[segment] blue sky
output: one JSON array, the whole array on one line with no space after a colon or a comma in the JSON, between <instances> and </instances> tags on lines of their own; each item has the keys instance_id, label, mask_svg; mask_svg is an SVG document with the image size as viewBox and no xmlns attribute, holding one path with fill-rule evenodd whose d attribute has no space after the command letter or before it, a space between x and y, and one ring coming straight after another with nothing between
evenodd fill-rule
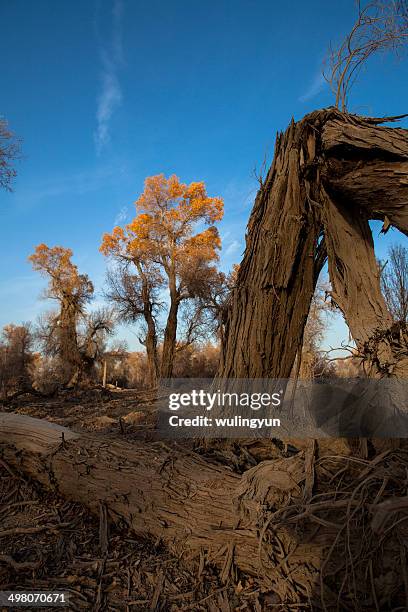
<instances>
[{"instance_id":1,"label":"blue sky","mask_svg":"<svg viewBox=\"0 0 408 612\"><path fill-rule=\"evenodd\" d=\"M26 259L38 242L72 247L77 265L94 280L99 302L107 263L98 251L101 235L116 223L129 221L146 175L175 173L184 181L205 180L210 194L225 198L225 218L220 227L223 240L222 266L227 269L241 258L246 224L256 191L253 169L260 167L265 156L271 160L276 132L285 129L292 116L298 119L311 110L332 104L332 98L319 73L329 42L338 40L350 27L354 14L354 0L294 2L246 1L150 0L73 0L62 2L51 0L0 0L1 42L0 112L23 140L24 158L19 164L14 193L0 192L0 212L2 248L0 286L0 324L33 320L51 306L39 298L45 281L32 271ZM371 61L352 92L350 111L380 116L408 112L407 59L380 57ZM383 238L376 223L374 232L378 256L384 257L389 244L406 240L393 229ZM332 322L326 343L334 345L348 335L339 317ZM137 337L122 327L118 336L127 339L131 348L137 348Z\"/></svg>"}]
</instances>

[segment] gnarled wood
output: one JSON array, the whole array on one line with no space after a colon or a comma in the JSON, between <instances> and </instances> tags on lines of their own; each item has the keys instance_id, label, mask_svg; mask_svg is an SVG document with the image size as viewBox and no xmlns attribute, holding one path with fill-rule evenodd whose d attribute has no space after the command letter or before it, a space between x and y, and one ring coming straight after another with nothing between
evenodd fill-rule
<instances>
[{"instance_id":1,"label":"gnarled wood","mask_svg":"<svg viewBox=\"0 0 408 612\"><path fill-rule=\"evenodd\" d=\"M408 338L405 325L395 325L392 316L388 311L380 287L380 275L375 257L372 237L365 211L356 214L356 210L338 200L336 205L328 196L325 203L325 231L333 299L343 312L360 354L366 358L366 371L371 377L396 376L404 378L408 377Z\"/></svg>"},{"instance_id":2,"label":"gnarled wood","mask_svg":"<svg viewBox=\"0 0 408 612\"><path fill-rule=\"evenodd\" d=\"M384 220L387 216L389 223L408 236L408 162L393 162L377 161L367 163L356 168L354 164L350 164L351 168L341 176L337 176L339 163L331 163L328 168L327 181L336 199L340 197L352 209L357 210L361 208L366 211L367 216L371 219ZM345 165L343 161L343 173Z\"/></svg>"},{"instance_id":3,"label":"gnarled wood","mask_svg":"<svg viewBox=\"0 0 408 612\"><path fill-rule=\"evenodd\" d=\"M336 303L344 313L351 314L347 321L352 335L358 346L362 347L372 336L376 329L384 331L390 328L393 323L392 315L388 311L380 289L379 272L375 256L372 235L367 219L363 213L357 214L346 205L336 204L327 198L325 204L325 231L328 254L330 279L332 284L331 295Z\"/></svg>"},{"instance_id":4,"label":"gnarled wood","mask_svg":"<svg viewBox=\"0 0 408 612\"><path fill-rule=\"evenodd\" d=\"M225 339L220 372L223 377L250 378L267 377L284 378L289 376L297 352L301 344L303 331L315 287L317 277L324 260L317 255L321 228L320 211L314 201L319 197L315 187L313 164L317 147L315 122L319 122L320 114L316 113L298 124L292 123L284 135L278 136L275 151L274 161L263 186L258 192L248 226L244 258L240 266L236 286L232 298L225 329Z\"/></svg>"},{"instance_id":5,"label":"gnarled wood","mask_svg":"<svg viewBox=\"0 0 408 612\"><path fill-rule=\"evenodd\" d=\"M201 557L218 566L226 580L233 566L258 577L264 587L273 589L278 581L282 592L280 573L275 571L274 551L277 546L286 551L291 550L291 568L302 592L312 592L313 574L304 575L302 568L305 558L317 568L320 562L321 544L296 543L296 537L282 528L275 532L266 529L261 542L260 534L265 518L266 507L274 507L291 497L301 496L301 485L306 478L303 453L291 458L264 462L240 476L227 468L207 461L197 454L178 450L161 443L132 442L132 444L87 434L78 434L60 426L22 415L0 413L0 444L6 461L42 483L47 488L55 490L68 499L83 503L98 514L101 501L105 504L112 521L125 520L136 534L160 539L180 557L198 562ZM292 601L288 590L288 601Z\"/></svg>"},{"instance_id":6,"label":"gnarled wood","mask_svg":"<svg viewBox=\"0 0 408 612\"><path fill-rule=\"evenodd\" d=\"M343 156L346 150L354 155L359 151L360 160L368 159L375 157L398 159L408 159L407 129L381 126L380 123L392 122L395 118L374 119L350 115L346 113L341 113L332 108L327 111L320 111L327 116L322 131L322 147L328 157L340 157L339 150Z\"/></svg>"},{"instance_id":7,"label":"gnarled wood","mask_svg":"<svg viewBox=\"0 0 408 612\"><path fill-rule=\"evenodd\" d=\"M248 226L246 248L227 315L223 357L219 371L219 377L263 377L284 378L289 376L300 345L317 275L326 259L326 243L329 251L329 270L335 293L335 300L342 310L357 344L369 362L371 375L408 376L408 343L404 326L395 327L382 298L368 219L384 219L408 235L408 130L377 125L393 119L367 119L344 114L334 108L311 113L296 124L292 123L283 136L278 136L274 160L265 183L258 193ZM320 226L324 218L324 233Z\"/></svg>"}]
</instances>

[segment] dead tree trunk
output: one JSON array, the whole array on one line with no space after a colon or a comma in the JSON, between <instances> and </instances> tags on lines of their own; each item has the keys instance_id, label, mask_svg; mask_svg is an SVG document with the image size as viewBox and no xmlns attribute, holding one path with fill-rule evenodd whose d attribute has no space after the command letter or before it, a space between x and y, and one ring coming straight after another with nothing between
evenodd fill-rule
<instances>
[{"instance_id":1,"label":"dead tree trunk","mask_svg":"<svg viewBox=\"0 0 408 612\"><path fill-rule=\"evenodd\" d=\"M120 442L93 435L75 433L66 428L44 421L21 415L0 413L0 442L5 460L66 498L82 503L98 514L101 502L106 504L112 521L125 520L136 534L160 539L176 554L193 563L205 562L220 567L222 580L227 580L234 567L259 578L260 583L267 589L277 587L282 591L282 581L275 557L276 550L291 551L291 583L284 594L288 601L297 601L293 583L298 584L301 592L313 592L315 574L301 571L306 559L317 571L321 556L322 543L296 542L296 536L283 528L271 530L265 522L267 506L273 508L302 496L301 486L306 477L303 452L291 458L264 462L240 476L226 467L209 462L195 453L181 452L162 443Z\"/></svg>"},{"instance_id":2,"label":"dead tree trunk","mask_svg":"<svg viewBox=\"0 0 408 612\"><path fill-rule=\"evenodd\" d=\"M285 378L289 376L297 353L300 349L303 332L319 272L324 262L324 246L321 239L321 213L318 201L315 160L319 149L318 135L321 118L320 113L314 113L297 124L292 123L284 135L278 136L273 164L257 196L248 225L245 254L239 270L237 281L226 320L224 345L220 372L222 377L251 378L270 377Z\"/></svg>"},{"instance_id":3,"label":"dead tree trunk","mask_svg":"<svg viewBox=\"0 0 408 612\"><path fill-rule=\"evenodd\" d=\"M367 124L364 120L353 119L351 123L337 119L327 123L323 132L323 144L328 160L321 176L326 190L324 201L324 222L329 264L329 272L333 290L333 298L342 311L361 356L364 357L366 370L370 377L395 377L408 378L408 331L404 322L395 323L387 308L381 292L379 271L375 256L372 234L368 223L369 219L382 219L408 235L408 131Z\"/></svg>"},{"instance_id":4,"label":"dead tree trunk","mask_svg":"<svg viewBox=\"0 0 408 612\"><path fill-rule=\"evenodd\" d=\"M381 293L368 219L382 219L408 235L408 130L378 126L383 120L357 117L342 113L334 108L311 113L296 124L292 123L283 136L278 136L274 160L265 182L258 193L248 226L245 252L226 318L226 330L219 376L250 378L268 377L285 378L289 376L302 341L303 332L317 278L326 258L326 246L329 257L329 270L334 292L334 299L343 312L358 347L368 363L370 376L408 376L408 342L406 326L394 325Z\"/></svg>"},{"instance_id":5,"label":"dead tree trunk","mask_svg":"<svg viewBox=\"0 0 408 612\"><path fill-rule=\"evenodd\" d=\"M343 312L360 355L364 357L366 372L370 377L395 376L404 378L408 377L408 339L405 324L394 324L393 318L387 308L380 287L380 274L375 256L372 237L365 211L361 210L358 215L352 214L348 206L340 203L335 204L327 198L325 209L326 213L325 222L330 277L332 285L332 298Z\"/></svg>"}]
</instances>

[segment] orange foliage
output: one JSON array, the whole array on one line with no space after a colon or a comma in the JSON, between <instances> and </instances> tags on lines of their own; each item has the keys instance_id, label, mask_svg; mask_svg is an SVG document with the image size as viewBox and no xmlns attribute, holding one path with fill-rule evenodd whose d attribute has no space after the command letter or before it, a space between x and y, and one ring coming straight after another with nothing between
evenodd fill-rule
<instances>
[{"instance_id":1,"label":"orange foliage","mask_svg":"<svg viewBox=\"0 0 408 612\"><path fill-rule=\"evenodd\" d=\"M216 261L221 244L217 229L212 224L222 219L223 213L223 198L208 196L204 182L194 182L189 185L180 182L179 178L174 175L167 178L162 174L146 178L144 191L135 203L137 214L133 221L124 228L117 227L109 234L104 234L100 250L104 255L144 262L152 262L164 267L167 271L171 269L175 270L188 264L194 265L195 260ZM212 226L193 236L195 226L200 223Z\"/></svg>"},{"instance_id":2,"label":"orange foliage","mask_svg":"<svg viewBox=\"0 0 408 612\"><path fill-rule=\"evenodd\" d=\"M73 253L71 249L57 246L50 249L46 244L42 243L35 248L35 252L28 258L32 263L35 270L45 272L50 275L56 275L64 271L73 268L77 267L72 264L71 259Z\"/></svg>"},{"instance_id":3,"label":"orange foliage","mask_svg":"<svg viewBox=\"0 0 408 612\"><path fill-rule=\"evenodd\" d=\"M52 296L57 297L64 293L74 295L84 298L93 293L93 287L87 276L79 274L77 266L71 262L71 258L73 254L71 249L58 246L50 248L46 244L42 243L35 248L35 252L28 258L35 270L50 278L49 292Z\"/></svg>"}]
</instances>

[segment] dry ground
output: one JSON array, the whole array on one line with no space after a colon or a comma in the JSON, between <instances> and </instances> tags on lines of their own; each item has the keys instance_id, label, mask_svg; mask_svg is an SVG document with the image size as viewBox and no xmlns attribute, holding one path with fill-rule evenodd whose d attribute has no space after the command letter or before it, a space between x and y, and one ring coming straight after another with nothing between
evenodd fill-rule
<instances>
[{"instance_id":1,"label":"dry ground","mask_svg":"<svg viewBox=\"0 0 408 612\"><path fill-rule=\"evenodd\" d=\"M92 516L85 507L44 491L38 484L17 473L0 457L0 590L32 589L61 590L70 593L70 610L118 610L141 611L154 610L177 611L181 610L202 611L262 611L274 603L273 598L262 596L251 578L242 576L236 583L228 586L221 584L216 572L207 566L200 574L190 572L157 541L136 539L126 527L107 525L102 511L100 518ZM130 391L113 391L94 390L67 394L46 400L23 396L0 409L46 419L79 430L98 431L107 438L112 437L152 439L154 417L151 406L151 396ZM61 609L48 607L43 610Z\"/></svg>"},{"instance_id":2,"label":"dry ground","mask_svg":"<svg viewBox=\"0 0 408 612\"><path fill-rule=\"evenodd\" d=\"M321 575L312 600L299 593L298 603L285 604L277 592L262 593L255 579L235 571L224 585L212 565L206 565L194 570L169 553L160 541L137 538L124 524L108 524L106 510L101 506L99 516L92 516L85 507L44 491L39 485L12 469L0 456L0 590L26 589L63 590L70 593L70 610L176 611L243 612L318 610L397 612L408 610L408 574L406 562L408 547L408 448L406 443L391 445L386 441L370 442L362 448L341 440L326 440L326 448L322 445L309 467L315 476L306 500L291 500L278 511L280 524L286 524L298 534L312 526L316 535L326 543L326 558L321 560ZM64 393L54 398L44 399L22 396L0 409L49 420L79 431L92 431L105 439L154 440L155 411L151 394L97 389L75 393ZM208 461L225 462L240 473L261 460L286 455L297 457L295 447L253 442L246 444L208 446L194 449L205 454ZM283 556L275 569L281 576L282 591L296 588L291 572L291 558ZM313 571L305 558L302 566L305 573Z\"/></svg>"}]
</instances>

